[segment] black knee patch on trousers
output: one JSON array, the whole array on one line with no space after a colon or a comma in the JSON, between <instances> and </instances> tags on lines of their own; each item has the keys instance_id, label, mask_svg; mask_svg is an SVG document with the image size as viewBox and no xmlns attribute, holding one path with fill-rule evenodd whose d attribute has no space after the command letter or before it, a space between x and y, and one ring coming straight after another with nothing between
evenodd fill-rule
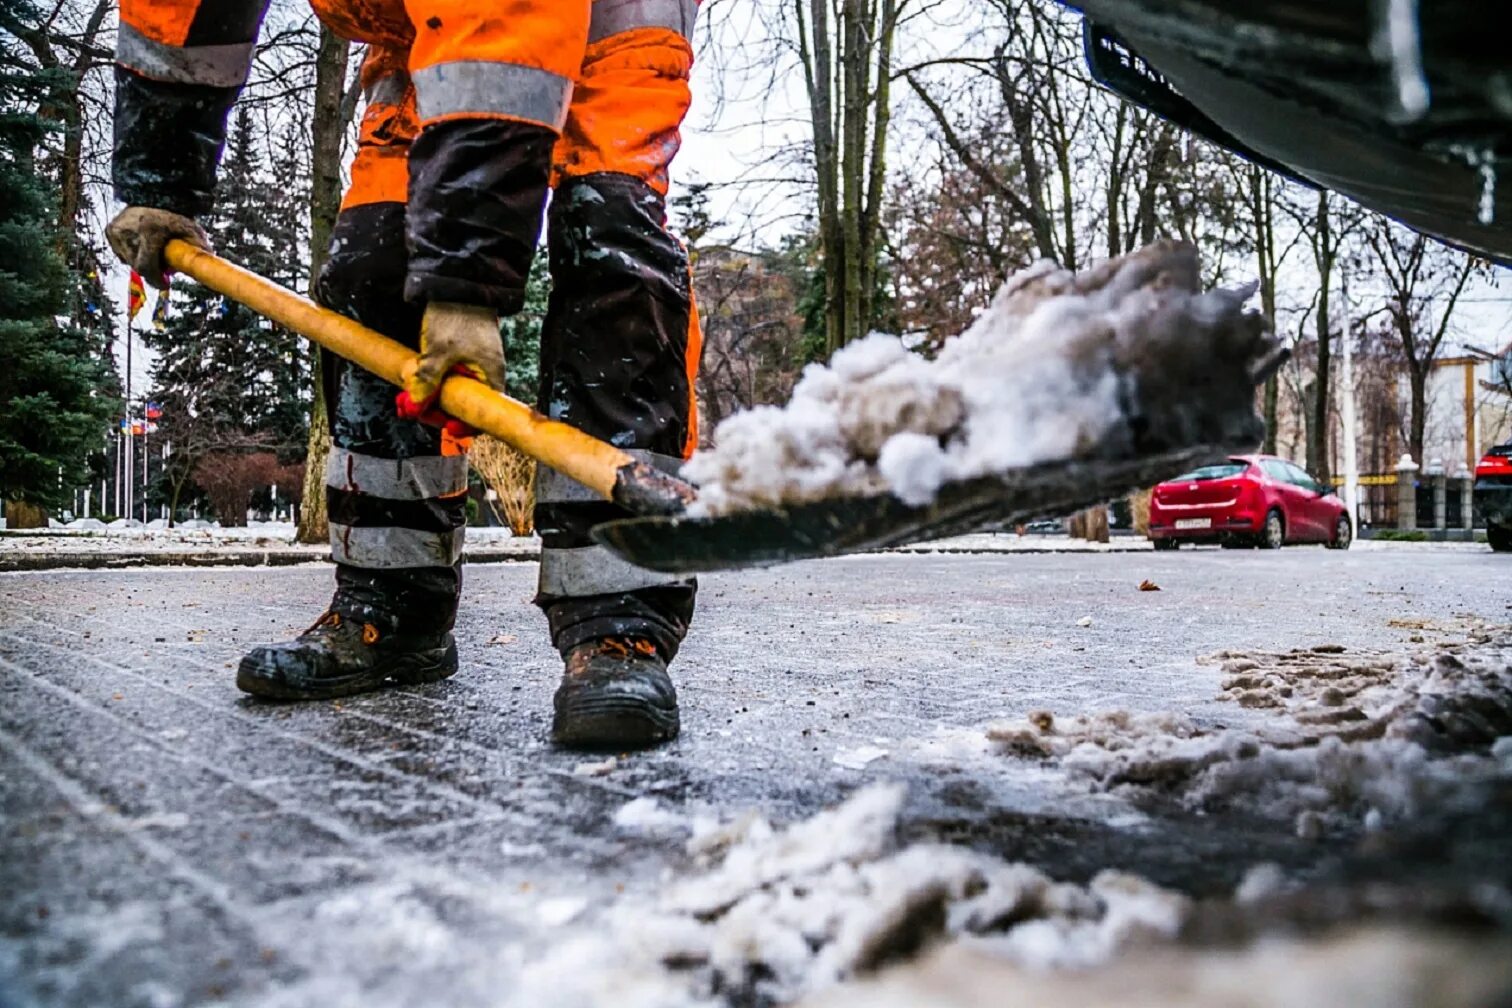
<instances>
[{"instance_id":1,"label":"black knee patch on trousers","mask_svg":"<svg viewBox=\"0 0 1512 1008\"><path fill-rule=\"evenodd\" d=\"M447 301L492 307L503 315L521 310L526 281L540 233L541 215L547 196L555 134L543 126L509 120L464 118L428 124L410 146L408 236L411 255L404 293L413 302Z\"/></svg>"},{"instance_id":2,"label":"black knee patch on trousers","mask_svg":"<svg viewBox=\"0 0 1512 1008\"><path fill-rule=\"evenodd\" d=\"M687 257L681 246L665 228L665 199L642 180L616 173L601 173L564 180L555 193L548 216L548 240L553 287L542 338L539 410L624 449L643 449L674 458L681 457L688 439L690 403L688 340L692 302ZM667 660L674 656L693 614L696 584L691 582L567 598L542 594L535 600L548 617L555 645L564 652L583 641L606 635L641 636L654 642ZM534 510L544 549L573 550L593 545L587 531L598 522L626 516L624 510L602 501L541 502Z\"/></svg>"},{"instance_id":3,"label":"black knee patch on trousers","mask_svg":"<svg viewBox=\"0 0 1512 1008\"><path fill-rule=\"evenodd\" d=\"M689 420L688 337L691 297L687 255L665 227L664 199L645 183L628 175L601 173L564 181L557 190L550 208L548 238L553 287L542 336L540 411L623 448L641 448L681 458L687 441Z\"/></svg>"}]
</instances>

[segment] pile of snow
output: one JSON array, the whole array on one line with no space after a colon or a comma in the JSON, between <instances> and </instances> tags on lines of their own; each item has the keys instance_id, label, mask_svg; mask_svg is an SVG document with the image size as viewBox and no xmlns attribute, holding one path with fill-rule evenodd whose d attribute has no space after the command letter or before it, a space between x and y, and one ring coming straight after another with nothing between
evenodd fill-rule
<instances>
[{"instance_id":1,"label":"pile of snow","mask_svg":"<svg viewBox=\"0 0 1512 1008\"><path fill-rule=\"evenodd\" d=\"M1224 652L1208 659L1221 664L1224 698L1275 714L1255 728L1209 728L1178 714L1113 712L1060 718L1045 710L988 727L988 738L1007 754L1052 761L1097 789L1117 792L1133 799L1166 794L1195 810L1216 811L1243 805L1246 812L1293 820L1300 836L1314 836L1329 828L1376 825L1417 815L1429 807L1473 799L1488 782L1512 775L1512 638L1404 657L1352 655L1337 647L1277 654Z\"/></svg>"},{"instance_id":2,"label":"pile of snow","mask_svg":"<svg viewBox=\"0 0 1512 1008\"><path fill-rule=\"evenodd\" d=\"M898 848L895 835L904 790L897 785L875 785L857 792L846 803L782 830L753 813L731 824L697 830L688 848L703 870L691 878L673 879L656 902L623 900L577 934L554 942L550 954L529 966L513 1004L573 1008L613 1004L622 1008L688 1008L729 1003L784 1003L913 954L936 939L954 936L1015 963L1038 969L1092 966L1135 940L1171 938L1188 914L1188 900L1137 877L1108 870L1085 886L1056 882L1031 866L1007 862L957 847L927 844ZM657 817L649 805L630 803L623 818L636 824Z\"/></svg>"},{"instance_id":3,"label":"pile of snow","mask_svg":"<svg viewBox=\"0 0 1512 1008\"><path fill-rule=\"evenodd\" d=\"M715 431L715 447L692 457L682 474L700 487L691 515L708 515L802 503L838 495L892 493L911 505L925 505L945 483L1066 459L1125 459L1204 444L1243 446L1257 442L1262 429L1252 410L1253 370L1275 351L1261 316L1242 307L1255 287L1199 292L1199 259L1194 247L1163 241L1077 275L1044 261L1010 278L970 329L948 342L933 361L911 351L898 338L875 334L839 350L828 364L806 368L787 407L764 406L730 417Z\"/></svg>"},{"instance_id":4,"label":"pile of snow","mask_svg":"<svg viewBox=\"0 0 1512 1008\"><path fill-rule=\"evenodd\" d=\"M1103 1008L1295 1008L1299 1006L1369 1006L1373 1008L1478 1008L1507 1004L1512 994L1512 964L1506 937L1473 935L1461 932L1376 926L1357 928L1319 938L1288 935L1268 937L1241 949L1171 949L1119 960L1106 968L1082 973L1041 974L1019 968L961 945L948 946L920 962L891 970L874 980L844 987L802 1002L799 1008Z\"/></svg>"}]
</instances>

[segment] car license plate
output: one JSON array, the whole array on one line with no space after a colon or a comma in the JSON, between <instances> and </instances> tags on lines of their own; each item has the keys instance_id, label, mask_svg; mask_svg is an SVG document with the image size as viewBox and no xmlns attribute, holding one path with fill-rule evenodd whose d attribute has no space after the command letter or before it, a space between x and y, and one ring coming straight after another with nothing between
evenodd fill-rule
<instances>
[{"instance_id":1,"label":"car license plate","mask_svg":"<svg viewBox=\"0 0 1512 1008\"><path fill-rule=\"evenodd\" d=\"M1174 522L1177 529L1201 529L1210 528L1212 523L1212 519L1206 517L1202 518L1193 518L1179 519Z\"/></svg>"}]
</instances>

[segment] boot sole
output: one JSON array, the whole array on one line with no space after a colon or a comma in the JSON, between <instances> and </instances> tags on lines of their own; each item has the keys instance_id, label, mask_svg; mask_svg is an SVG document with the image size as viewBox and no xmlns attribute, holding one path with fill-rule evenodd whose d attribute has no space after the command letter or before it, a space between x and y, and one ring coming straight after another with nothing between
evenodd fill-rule
<instances>
[{"instance_id":1,"label":"boot sole","mask_svg":"<svg viewBox=\"0 0 1512 1008\"><path fill-rule=\"evenodd\" d=\"M587 749L639 748L671 740L680 733L680 719L677 707L669 710L648 704L624 700L611 699L574 704L565 709L558 708L554 716L552 736L555 743L563 747Z\"/></svg>"},{"instance_id":2,"label":"boot sole","mask_svg":"<svg viewBox=\"0 0 1512 1008\"><path fill-rule=\"evenodd\" d=\"M374 691L396 685L417 685L441 681L455 674L459 666L456 642L452 639L445 647L396 655L356 675L324 681L318 685L299 686L261 674L265 668L251 656L244 657L238 669L237 686L242 692L265 699L288 700L316 700L331 699Z\"/></svg>"}]
</instances>

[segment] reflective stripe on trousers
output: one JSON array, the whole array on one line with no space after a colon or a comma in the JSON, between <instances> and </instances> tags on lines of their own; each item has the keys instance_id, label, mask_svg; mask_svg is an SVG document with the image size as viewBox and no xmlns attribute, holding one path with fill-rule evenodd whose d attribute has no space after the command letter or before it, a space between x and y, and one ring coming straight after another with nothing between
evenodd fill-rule
<instances>
[{"instance_id":1,"label":"reflective stripe on trousers","mask_svg":"<svg viewBox=\"0 0 1512 1008\"><path fill-rule=\"evenodd\" d=\"M557 598L584 597L625 593L651 587L684 584L687 579L677 575L640 568L622 559L604 547L594 545L577 548L542 548L538 588L539 595Z\"/></svg>"},{"instance_id":2,"label":"reflective stripe on trousers","mask_svg":"<svg viewBox=\"0 0 1512 1008\"><path fill-rule=\"evenodd\" d=\"M687 583L685 578L634 566L598 544L569 548L546 546L542 548L538 590L541 595L561 598L617 594L644 588ZM537 472L535 495L537 505L551 511L553 505L566 507L603 505L603 498L590 488L548 467L540 466ZM629 449L628 455L674 475L681 467L682 459L642 449Z\"/></svg>"},{"instance_id":3,"label":"reflective stripe on trousers","mask_svg":"<svg viewBox=\"0 0 1512 1008\"><path fill-rule=\"evenodd\" d=\"M543 464L537 468L534 498L535 504L552 504L586 502L603 502L602 495L583 484ZM676 475L680 470L684 460L678 457L661 454L643 449L622 449L628 455L666 473Z\"/></svg>"},{"instance_id":4,"label":"reflective stripe on trousers","mask_svg":"<svg viewBox=\"0 0 1512 1008\"><path fill-rule=\"evenodd\" d=\"M426 122L453 116L500 117L538 124L559 132L565 122L572 92L572 82L566 78L536 67L476 60L464 60L431 65L413 73L419 117Z\"/></svg>"},{"instance_id":5,"label":"reflective stripe on trousers","mask_svg":"<svg viewBox=\"0 0 1512 1008\"><path fill-rule=\"evenodd\" d=\"M446 533L425 532L404 528L387 527L369 528L333 523L329 524L332 558L335 562L370 569L393 569L427 567L450 567L461 559L465 537L462 527Z\"/></svg>"},{"instance_id":6,"label":"reflective stripe on trousers","mask_svg":"<svg viewBox=\"0 0 1512 1008\"><path fill-rule=\"evenodd\" d=\"M410 501L452 496L467 491L468 462L465 456L425 456L402 459L391 459L365 455L343 448L333 447L328 458L327 469L327 485L342 490L395 500Z\"/></svg>"},{"instance_id":7,"label":"reflective stripe on trousers","mask_svg":"<svg viewBox=\"0 0 1512 1008\"><path fill-rule=\"evenodd\" d=\"M172 83L224 87L239 87L246 81L254 49L253 41L226 44L175 46L152 39L126 23L120 23L118 30L116 59L119 64L149 79Z\"/></svg>"},{"instance_id":8,"label":"reflective stripe on trousers","mask_svg":"<svg viewBox=\"0 0 1512 1008\"><path fill-rule=\"evenodd\" d=\"M639 28L664 28L676 32L687 39L691 39L697 10L697 0L595 0L590 17L589 43L596 43L615 34Z\"/></svg>"},{"instance_id":9,"label":"reflective stripe on trousers","mask_svg":"<svg viewBox=\"0 0 1512 1008\"><path fill-rule=\"evenodd\" d=\"M422 524L432 524L429 530L379 522L397 512L415 514L415 505L435 504L460 497L467 490L468 464L465 456L422 456L391 460L333 446L327 465L327 484L331 510L337 510L336 497L353 506L339 508L340 515L364 522L360 525L331 520L329 528L333 561L375 570L453 565L460 559L466 534L463 526L439 531L434 524L442 518L434 509L421 507Z\"/></svg>"}]
</instances>

